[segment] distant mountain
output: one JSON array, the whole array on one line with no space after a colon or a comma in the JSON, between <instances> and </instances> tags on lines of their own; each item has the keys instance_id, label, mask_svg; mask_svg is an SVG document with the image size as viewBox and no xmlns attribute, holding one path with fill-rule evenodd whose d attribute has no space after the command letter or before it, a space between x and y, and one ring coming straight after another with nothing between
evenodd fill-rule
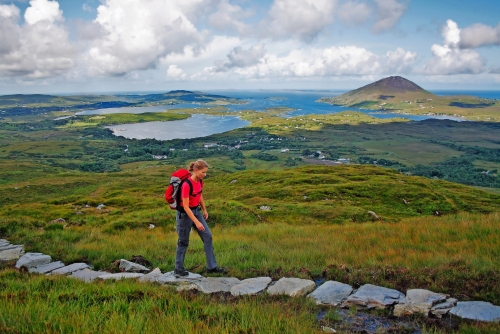
<instances>
[{"instance_id":1,"label":"distant mountain","mask_svg":"<svg viewBox=\"0 0 500 334\"><path fill-rule=\"evenodd\" d=\"M402 101L422 100L436 98L437 96L424 89L411 81L399 76L392 76L380 80L338 96L334 98L324 98L320 101L340 105L358 107L368 107L385 101L388 103L394 103Z\"/></svg>"}]
</instances>

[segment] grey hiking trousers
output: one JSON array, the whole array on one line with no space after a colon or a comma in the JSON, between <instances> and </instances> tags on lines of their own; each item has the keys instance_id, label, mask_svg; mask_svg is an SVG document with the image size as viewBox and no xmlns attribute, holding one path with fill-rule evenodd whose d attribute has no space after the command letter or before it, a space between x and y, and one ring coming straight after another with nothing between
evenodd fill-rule
<instances>
[{"instance_id":1,"label":"grey hiking trousers","mask_svg":"<svg viewBox=\"0 0 500 334\"><path fill-rule=\"evenodd\" d=\"M178 240L176 253L175 268L178 271L185 270L184 265L185 254L189 245L189 239L192 227L197 232L203 242L206 259L206 265L207 269L212 269L218 266L217 265L214 253L212 241L212 235L199 207L191 210L197 218L203 225L205 229L204 231L199 231L189 216L185 213L176 212L176 227L178 235Z\"/></svg>"}]
</instances>

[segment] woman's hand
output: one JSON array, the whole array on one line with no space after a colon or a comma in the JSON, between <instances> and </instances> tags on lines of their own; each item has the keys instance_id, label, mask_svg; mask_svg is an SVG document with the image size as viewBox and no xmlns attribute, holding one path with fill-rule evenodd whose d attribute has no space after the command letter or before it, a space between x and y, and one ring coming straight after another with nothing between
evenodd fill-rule
<instances>
[{"instance_id":1,"label":"woman's hand","mask_svg":"<svg viewBox=\"0 0 500 334\"><path fill-rule=\"evenodd\" d=\"M198 222L195 222L196 227L199 231L203 231L205 230L204 226L201 222L197 221Z\"/></svg>"},{"instance_id":2,"label":"woman's hand","mask_svg":"<svg viewBox=\"0 0 500 334\"><path fill-rule=\"evenodd\" d=\"M203 218L204 216L205 220L208 219L208 215L209 216L207 211L205 210L203 210Z\"/></svg>"}]
</instances>

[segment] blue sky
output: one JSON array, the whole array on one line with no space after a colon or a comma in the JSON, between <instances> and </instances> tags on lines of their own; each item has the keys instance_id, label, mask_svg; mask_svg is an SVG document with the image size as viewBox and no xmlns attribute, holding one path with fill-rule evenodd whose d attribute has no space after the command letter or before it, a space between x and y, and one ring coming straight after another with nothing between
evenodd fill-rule
<instances>
[{"instance_id":1,"label":"blue sky","mask_svg":"<svg viewBox=\"0 0 500 334\"><path fill-rule=\"evenodd\" d=\"M0 95L18 93L90 93L128 91L165 91L177 89L201 90L220 89L352 89L391 75L401 75L428 89L483 89L500 90L500 1L418 0L124 0L0 0Z\"/></svg>"}]
</instances>

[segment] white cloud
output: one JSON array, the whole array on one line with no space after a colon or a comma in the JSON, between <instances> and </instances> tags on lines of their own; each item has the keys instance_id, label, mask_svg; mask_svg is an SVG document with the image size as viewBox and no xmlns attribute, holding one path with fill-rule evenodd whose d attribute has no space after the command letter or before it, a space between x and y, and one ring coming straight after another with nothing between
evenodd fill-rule
<instances>
[{"instance_id":1,"label":"white cloud","mask_svg":"<svg viewBox=\"0 0 500 334\"><path fill-rule=\"evenodd\" d=\"M338 0L275 0L268 14L268 17L261 22L261 35L265 37L280 38L284 38L293 37L305 42L310 42L328 25L333 23L334 13Z\"/></svg>"},{"instance_id":2,"label":"white cloud","mask_svg":"<svg viewBox=\"0 0 500 334\"><path fill-rule=\"evenodd\" d=\"M492 27L482 24L475 24L469 27L463 29L460 33L460 48L475 48L483 46L500 45L500 22L496 27Z\"/></svg>"},{"instance_id":3,"label":"white cloud","mask_svg":"<svg viewBox=\"0 0 500 334\"><path fill-rule=\"evenodd\" d=\"M63 24L64 20L57 1L39 0L32 0L24 15L26 23L20 27L18 23L20 12L16 6L0 5L0 73L8 77L21 77L27 79L36 79L47 78L62 75L75 66L76 48L70 41L68 31Z\"/></svg>"},{"instance_id":4,"label":"white cloud","mask_svg":"<svg viewBox=\"0 0 500 334\"><path fill-rule=\"evenodd\" d=\"M333 47L322 49L317 48L293 50L288 55L281 57L274 54L267 54L253 65L235 67L232 72L244 78L256 78L260 79L278 77L323 77L346 76L359 76L379 74L389 74L409 72L416 59L416 54L405 51L399 48L396 51L390 52L383 56L376 55L364 48L353 46L344 46L340 47ZM215 68L205 68L206 72L213 73Z\"/></svg>"},{"instance_id":5,"label":"white cloud","mask_svg":"<svg viewBox=\"0 0 500 334\"><path fill-rule=\"evenodd\" d=\"M432 45L431 50L434 56L423 68L423 73L434 75L472 74L477 74L484 71L484 61L479 53L468 49L464 50L459 48L461 34L460 30L455 22L451 20L447 20L447 24L442 31L442 35L444 38L444 45L438 45L436 44Z\"/></svg>"},{"instance_id":6,"label":"white cloud","mask_svg":"<svg viewBox=\"0 0 500 334\"><path fill-rule=\"evenodd\" d=\"M396 24L405 12L407 8L406 4L400 3L396 0L375 0L378 8L377 20L372 27L372 32L377 33L377 34L392 29Z\"/></svg>"},{"instance_id":7,"label":"white cloud","mask_svg":"<svg viewBox=\"0 0 500 334\"><path fill-rule=\"evenodd\" d=\"M185 0L181 2L165 0L148 0L147 5L141 0L104 0L103 4L98 7L98 13L95 22L100 25L105 33L93 41L87 57L91 73L104 75L117 76L123 75L135 70L144 70L156 67L161 58L174 53L182 53L187 45L203 46L203 32L198 31L194 23L190 20L203 4L204 0Z\"/></svg>"},{"instance_id":8,"label":"white cloud","mask_svg":"<svg viewBox=\"0 0 500 334\"><path fill-rule=\"evenodd\" d=\"M227 56L228 60L226 61L216 61L212 71L219 72L224 72L234 68L240 67L241 68L251 66L259 63L262 57L265 55L266 51L264 48L264 45L258 45L250 48L246 50L240 46L233 48Z\"/></svg>"},{"instance_id":9,"label":"white cloud","mask_svg":"<svg viewBox=\"0 0 500 334\"><path fill-rule=\"evenodd\" d=\"M227 0L221 0L218 5L217 11L209 16L209 22L212 27L220 31L226 31L230 32L235 31L241 35L245 35L250 33L250 27L241 21L244 19L250 17L254 14L253 11L247 10L243 10L240 6L232 4Z\"/></svg>"},{"instance_id":10,"label":"white cloud","mask_svg":"<svg viewBox=\"0 0 500 334\"><path fill-rule=\"evenodd\" d=\"M345 24L349 26L356 26L364 23L371 17L372 11L370 7L366 3L352 0L348 0L348 1L342 4L337 12L339 19Z\"/></svg>"},{"instance_id":11,"label":"white cloud","mask_svg":"<svg viewBox=\"0 0 500 334\"><path fill-rule=\"evenodd\" d=\"M186 77L186 75L183 70L177 67L177 65L170 65L167 71L167 78L169 78L179 80L184 80Z\"/></svg>"},{"instance_id":12,"label":"white cloud","mask_svg":"<svg viewBox=\"0 0 500 334\"><path fill-rule=\"evenodd\" d=\"M59 4L57 1L39 0L30 0L30 7L27 8L24 16L25 20L28 24L32 25L38 22L46 20L52 23L56 21L63 21L62 11L59 8Z\"/></svg>"}]
</instances>

